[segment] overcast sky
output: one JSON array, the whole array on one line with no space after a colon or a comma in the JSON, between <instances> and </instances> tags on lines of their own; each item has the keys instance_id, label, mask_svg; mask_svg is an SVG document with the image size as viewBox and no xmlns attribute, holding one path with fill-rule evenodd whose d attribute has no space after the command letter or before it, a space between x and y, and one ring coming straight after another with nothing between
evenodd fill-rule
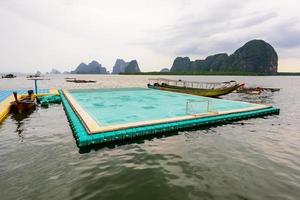
<instances>
[{"instance_id":1,"label":"overcast sky","mask_svg":"<svg viewBox=\"0 0 300 200\"><path fill-rule=\"evenodd\" d=\"M264 39L274 47L279 56L279 71L300 71L300 3L296 0L177 0L0 0L0 72L17 71L21 72L50 71L52 67L62 71L74 69L81 62L88 63L93 60L97 60L110 71L116 59L121 58L126 60L137 59L142 71L148 71L159 70L164 67L170 67L176 56L188 56L192 59L203 58L209 55L223 52L232 53L250 39Z\"/></svg>"}]
</instances>

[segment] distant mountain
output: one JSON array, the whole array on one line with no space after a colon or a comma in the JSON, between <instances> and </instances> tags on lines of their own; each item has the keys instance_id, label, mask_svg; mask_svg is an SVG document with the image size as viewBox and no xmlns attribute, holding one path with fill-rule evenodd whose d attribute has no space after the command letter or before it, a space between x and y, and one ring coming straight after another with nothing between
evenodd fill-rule
<instances>
[{"instance_id":1,"label":"distant mountain","mask_svg":"<svg viewBox=\"0 0 300 200\"><path fill-rule=\"evenodd\" d=\"M113 65L113 69L112 74L117 74L125 72L125 68L127 67L128 63L129 62L126 62L122 59L117 59L114 66Z\"/></svg>"},{"instance_id":2,"label":"distant mountain","mask_svg":"<svg viewBox=\"0 0 300 200\"><path fill-rule=\"evenodd\" d=\"M203 60L198 60L192 61L187 57L177 57L174 61L170 72L199 72L204 71L216 72L220 71L225 72L252 72L264 74L275 75L277 72L278 61L278 57L276 52L272 46L266 42L262 40L251 40L244 45L240 48L235 51L232 55L228 56L228 54L224 53L217 54L210 56Z\"/></svg>"},{"instance_id":3,"label":"distant mountain","mask_svg":"<svg viewBox=\"0 0 300 200\"><path fill-rule=\"evenodd\" d=\"M136 60L133 60L129 62L125 69L125 73L136 73L141 72L138 64Z\"/></svg>"},{"instance_id":4,"label":"distant mountain","mask_svg":"<svg viewBox=\"0 0 300 200\"><path fill-rule=\"evenodd\" d=\"M60 74L62 73L58 70L53 68L50 73L51 74Z\"/></svg>"},{"instance_id":5,"label":"distant mountain","mask_svg":"<svg viewBox=\"0 0 300 200\"><path fill-rule=\"evenodd\" d=\"M140 72L140 69L138 64L136 60L133 60L129 62L126 62L122 59L117 59L114 66L113 65L113 69L112 74L127 73L135 73Z\"/></svg>"},{"instance_id":6,"label":"distant mountain","mask_svg":"<svg viewBox=\"0 0 300 200\"><path fill-rule=\"evenodd\" d=\"M174 61L170 71L173 72L180 72L193 71L193 69L191 67L192 63L189 57L176 57Z\"/></svg>"},{"instance_id":7,"label":"distant mountain","mask_svg":"<svg viewBox=\"0 0 300 200\"><path fill-rule=\"evenodd\" d=\"M169 72L171 71L167 68L164 68L159 71L161 72Z\"/></svg>"},{"instance_id":8,"label":"distant mountain","mask_svg":"<svg viewBox=\"0 0 300 200\"><path fill-rule=\"evenodd\" d=\"M37 71L35 74L35 75L40 76L42 75L42 72L41 71Z\"/></svg>"},{"instance_id":9,"label":"distant mountain","mask_svg":"<svg viewBox=\"0 0 300 200\"><path fill-rule=\"evenodd\" d=\"M107 71L105 67L101 67L103 66L96 61L93 61L87 65L85 63L81 63L74 71L71 71L72 74L107 74Z\"/></svg>"}]
</instances>

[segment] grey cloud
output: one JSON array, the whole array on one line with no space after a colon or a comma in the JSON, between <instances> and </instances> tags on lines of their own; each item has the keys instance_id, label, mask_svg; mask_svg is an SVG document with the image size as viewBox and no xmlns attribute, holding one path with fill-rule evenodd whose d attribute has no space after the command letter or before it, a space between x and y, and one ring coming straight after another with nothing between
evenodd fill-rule
<instances>
[{"instance_id":1,"label":"grey cloud","mask_svg":"<svg viewBox=\"0 0 300 200\"><path fill-rule=\"evenodd\" d=\"M298 21L290 20L292 21L276 25L270 32L268 39L274 43L278 48L293 48L300 47L300 29L296 27L298 26L296 25L300 25L300 22Z\"/></svg>"},{"instance_id":2,"label":"grey cloud","mask_svg":"<svg viewBox=\"0 0 300 200\"><path fill-rule=\"evenodd\" d=\"M2 49L0 56L0 66L12 66L11 60L18 58L14 63L16 69L21 65L23 70L34 69L38 66L51 67L57 65L73 66L82 61L99 58L106 66L111 65L117 55L127 58L132 57L145 61L145 69L150 70L153 65L165 65L176 56L191 56L199 58L203 58L211 54L226 52L230 54L247 41L253 39L263 39L272 44L279 53L287 58L299 56L300 48L300 31L298 10L299 4L294 0L279 0L272 3L262 0L250 0L246 1L234 0L167 0L163 1L155 0L135 0L123 1L113 0L109 1L101 0L45 0L41 1L31 0L0 0L0 10L1 34L0 41Z\"/></svg>"},{"instance_id":3,"label":"grey cloud","mask_svg":"<svg viewBox=\"0 0 300 200\"><path fill-rule=\"evenodd\" d=\"M272 11L267 13L263 12L259 12L251 13L250 15L246 15L245 17L240 20L241 21L240 23L235 25L234 28L242 28L249 27L264 23L265 22L278 16L278 14Z\"/></svg>"},{"instance_id":4,"label":"grey cloud","mask_svg":"<svg viewBox=\"0 0 300 200\"><path fill-rule=\"evenodd\" d=\"M193 17L189 16L183 17L175 24L165 29L165 38L161 37L157 40L155 40L149 45L159 51L171 51L176 55L196 55L205 56L211 54L222 52L233 53L233 51L249 40L254 39L265 39L279 48L284 48L297 47L300 45L299 30L295 29L294 25L299 22L297 18L293 24L282 20L283 22L279 24L274 21L279 21L277 12L271 11L266 12L262 11L239 16L230 15L226 15L222 12L217 14L216 16L205 19L195 19L189 22L188 19Z\"/></svg>"}]
</instances>

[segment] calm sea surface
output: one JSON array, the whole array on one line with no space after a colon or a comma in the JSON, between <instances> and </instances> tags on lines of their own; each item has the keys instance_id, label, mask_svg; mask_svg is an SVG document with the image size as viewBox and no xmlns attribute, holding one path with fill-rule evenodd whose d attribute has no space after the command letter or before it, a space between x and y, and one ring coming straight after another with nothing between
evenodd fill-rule
<instances>
[{"instance_id":1,"label":"calm sea surface","mask_svg":"<svg viewBox=\"0 0 300 200\"><path fill-rule=\"evenodd\" d=\"M0 199L111 199L145 199L231 199L300 199L300 77L241 77L219 76L183 76L170 78L203 81L220 81L237 80L251 86L279 87L282 91L273 93L264 93L259 96L233 93L222 98L251 102L272 104L281 109L280 115L240 121L220 126L203 128L198 130L178 132L173 134L133 141L127 143L93 149L79 150L76 145L64 111L61 105L52 105L47 109L39 108L29 115L10 115L0 126ZM97 84L78 84L65 82L63 75L49 77L50 79L39 83L39 88L70 88L145 87L150 76L79 76L85 79L97 80ZM34 82L27 80L24 76L14 79L0 79L0 89L31 89Z\"/></svg>"}]
</instances>

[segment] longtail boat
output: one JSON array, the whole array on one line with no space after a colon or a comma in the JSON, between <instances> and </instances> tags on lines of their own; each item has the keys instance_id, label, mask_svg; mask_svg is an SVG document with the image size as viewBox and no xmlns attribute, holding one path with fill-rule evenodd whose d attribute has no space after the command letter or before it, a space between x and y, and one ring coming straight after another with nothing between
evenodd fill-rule
<instances>
[{"instance_id":1,"label":"longtail boat","mask_svg":"<svg viewBox=\"0 0 300 200\"><path fill-rule=\"evenodd\" d=\"M245 84L240 84L235 81L223 82L203 82L189 81L177 80L165 79L159 78L161 79L149 79L149 81L148 88L168 91L175 92L190 94L194 95L210 97L216 97L228 94L234 91L240 87L244 85Z\"/></svg>"},{"instance_id":2,"label":"longtail boat","mask_svg":"<svg viewBox=\"0 0 300 200\"><path fill-rule=\"evenodd\" d=\"M7 75L2 75L2 78L15 78L17 77L13 74L5 74Z\"/></svg>"},{"instance_id":3,"label":"longtail boat","mask_svg":"<svg viewBox=\"0 0 300 200\"><path fill-rule=\"evenodd\" d=\"M96 83L96 81L92 80L82 80L74 78L70 78L66 79L67 82L82 83Z\"/></svg>"},{"instance_id":4,"label":"longtail boat","mask_svg":"<svg viewBox=\"0 0 300 200\"><path fill-rule=\"evenodd\" d=\"M36 100L35 102L36 97L33 93L32 89L31 91L30 89L28 92L28 95L22 96L19 99L17 93L18 92L14 92L13 94L15 99L15 101L11 103L11 110L16 112L21 113L24 111L34 109L36 105Z\"/></svg>"}]
</instances>

